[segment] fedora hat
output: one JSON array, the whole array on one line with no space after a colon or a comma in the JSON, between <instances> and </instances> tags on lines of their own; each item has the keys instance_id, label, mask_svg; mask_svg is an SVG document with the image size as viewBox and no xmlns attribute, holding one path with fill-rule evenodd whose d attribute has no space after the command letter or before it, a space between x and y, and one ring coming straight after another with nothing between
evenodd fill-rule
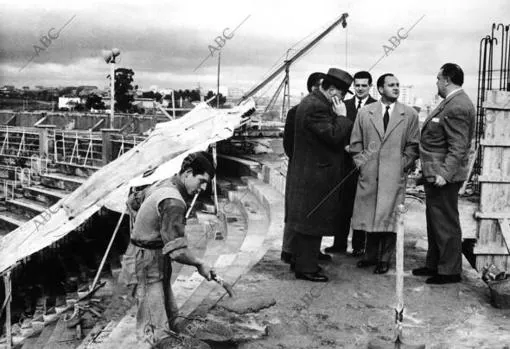
<instances>
[{"instance_id":1,"label":"fedora hat","mask_svg":"<svg viewBox=\"0 0 510 349\"><path fill-rule=\"evenodd\" d=\"M339 89L347 92L353 94L349 89L349 88L353 81L353 77L345 71L337 68L330 68L324 78L330 81L333 85Z\"/></svg>"}]
</instances>

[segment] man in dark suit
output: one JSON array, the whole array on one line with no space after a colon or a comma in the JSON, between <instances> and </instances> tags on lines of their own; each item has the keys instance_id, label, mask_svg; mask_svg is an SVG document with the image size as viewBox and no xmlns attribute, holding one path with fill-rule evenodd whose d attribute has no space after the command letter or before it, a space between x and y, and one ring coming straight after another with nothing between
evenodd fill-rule
<instances>
[{"instance_id":1,"label":"man in dark suit","mask_svg":"<svg viewBox=\"0 0 510 349\"><path fill-rule=\"evenodd\" d=\"M326 248L325 251L329 253L342 253L347 250L348 238L351 222L358 178L358 173L354 172L344 183L340 191L341 203L340 211L341 219L341 224L339 234L335 237L333 246ZM366 71L359 71L354 76L354 81L355 97L344 102L347 110L347 118L354 122L359 109L365 105L370 104L377 101L369 93L372 83L372 77L370 73ZM364 254L365 246L365 231L354 229L352 237L352 256L358 257ZM346 151L344 155L344 166L348 174L355 166L350 154ZM350 134L345 145L349 146Z\"/></svg>"},{"instance_id":2,"label":"man in dark suit","mask_svg":"<svg viewBox=\"0 0 510 349\"><path fill-rule=\"evenodd\" d=\"M451 63L446 63L441 68L437 76L437 83L438 93L444 100L439 105L427 118L422 127L420 147L420 155L423 175L428 183L425 183L428 248L425 266L412 271L414 275L425 276L432 276L425 281L430 284L438 284L455 283L461 281L462 262L462 234L459 220L458 203L458 192L463 183L467 178L468 171L469 153L474 132L475 116L475 110L473 104L462 88L464 77L464 73L458 65Z\"/></svg>"},{"instance_id":3,"label":"man in dark suit","mask_svg":"<svg viewBox=\"0 0 510 349\"><path fill-rule=\"evenodd\" d=\"M285 214L284 223L287 219L288 196L289 190L288 185L290 182L289 178L292 176L291 170L291 166L294 144L295 118L297 109L299 104L293 107L288 111L285 123L283 139L283 145L285 153L288 158L288 162L286 178L285 203ZM294 261L292 255L292 240L294 236L293 230L288 228L287 224L285 224L284 231L281 256L281 260L287 263L293 263ZM310 93L318 89L324 75L323 73L317 72L310 75L307 81L307 91ZM320 253L319 259L324 260L330 260L331 256Z\"/></svg>"},{"instance_id":4,"label":"man in dark suit","mask_svg":"<svg viewBox=\"0 0 510 349\"><path fill-rule=\"evenodd\" d=\"M339 218L338 211L340 204L340 197L336 195L318 205L328 195L345 173L343 167L344 145L352 127L352 122L346 116L345 106L342 101L349 88L353 79L347 72L332 67L324 77L319 90L314 91L304 98L299 105L295 116L294 149L290 168L292 175L288 180L288 195L287 220L286 225L295 232L292 251L296 258L295 271L296 278L317 282L325 282L329 280L320 270L318 263L322 236L329 235L336 235L339 228Z\"/></svg>"}]
</instances>

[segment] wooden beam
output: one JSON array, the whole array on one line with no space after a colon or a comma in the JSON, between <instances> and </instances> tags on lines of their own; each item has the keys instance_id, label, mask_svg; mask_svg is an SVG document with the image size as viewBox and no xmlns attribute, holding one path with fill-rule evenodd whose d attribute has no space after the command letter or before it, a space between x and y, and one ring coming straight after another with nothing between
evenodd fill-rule
<instances>
[{"instance_id":1,"label":"wooden beam","mask_svg":"<svg viewBox=\"0 0 510 349\"><path fill-rule=\"evenodd\" d=\"M500 227L501 232L503 236L509 253L510 253L510 219L506 218L501 218L503 219L498 219L498 220Z\"/></svg>"},{"instance_id":2,"label":"wooden beam","mask_svg":"<svg viewBox=\"0 0 510 349\"><path fill-rule=\"evenodd\" d=\"M485 212L475 211L474 215L476 219L510 219L510 212Z\"/></svg>"}]
</instances>

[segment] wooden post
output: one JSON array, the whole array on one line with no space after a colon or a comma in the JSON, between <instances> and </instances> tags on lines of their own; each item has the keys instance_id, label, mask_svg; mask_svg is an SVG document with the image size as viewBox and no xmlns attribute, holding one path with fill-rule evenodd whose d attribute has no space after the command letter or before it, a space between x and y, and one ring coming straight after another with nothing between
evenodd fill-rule
<instances>
[{"instance_id":1,"label":"wooden post","mask_svg":"<svg viewBox=\"0 0 510 349\"><path fill-rule=\"evenodd\" d=\"M480 143L482 158L478 159L482 165L481 173L478 177L481 190L479 212L476 217L479 221L477 234L478 240L474 248L477 269L480 273L482 268L492 264L502 270L508 270L510 259L510 249L506 248L510 243L510 231L508 227L508 221L503 220L510 214L510 203L507 199L510 193L510 91L489 90L483 106L485 110L484 136Z\"/></svg>"},{"instance_id":2,"label":"wooden post","mask_svg":"<svg viewBox=\"0 0 510 349\"><path fill-rule=\"evenodd\" d=\"M6 337L7 349L12 349L12 340L11 317L11 302L12 298L11 271L7 270L4 275L5 296L6 298L6 316L5 323L6 333Z\"/></svg>"}]
</instances>

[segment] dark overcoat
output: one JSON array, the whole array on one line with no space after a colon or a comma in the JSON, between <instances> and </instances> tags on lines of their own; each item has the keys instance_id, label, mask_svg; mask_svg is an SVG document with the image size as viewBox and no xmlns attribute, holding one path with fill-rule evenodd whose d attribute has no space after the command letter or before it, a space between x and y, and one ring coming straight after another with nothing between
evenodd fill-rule
<instances>
[{"instance_id":1,"label":"dark overcoat","mask_svg":"<svg viewBox=\"0 0 510 349\"><path fill-rule=\"evenodd\" d=\"M340 197L337 192L330 196L313 214L308 217L310 212L342 179L345 173L343 168L345 139L350 134L352 127L352 121L343 116L338 116L333 113L331 104L320 90L311 93L302 100L296 112L294 135L294 148L292 160L290 164L292 176L288 178L288 195L287 226L303 234L319 236L328 235L334 235L339 229L339 218Z\"/></svg>"}]
</instances>

